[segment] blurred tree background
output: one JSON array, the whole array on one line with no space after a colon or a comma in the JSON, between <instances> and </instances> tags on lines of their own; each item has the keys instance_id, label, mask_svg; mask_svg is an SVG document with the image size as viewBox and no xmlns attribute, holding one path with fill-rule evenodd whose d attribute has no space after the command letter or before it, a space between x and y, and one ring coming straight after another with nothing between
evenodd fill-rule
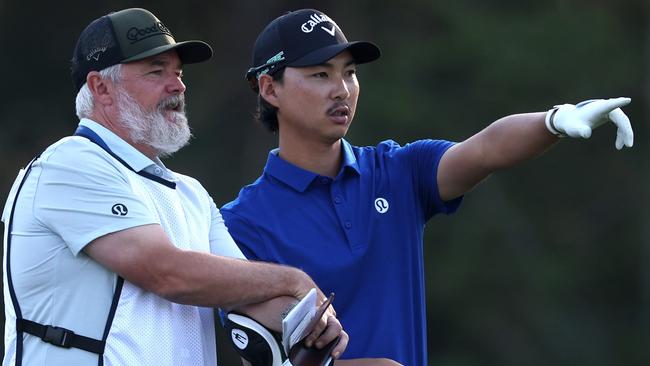
<instances>
[{"instance_id":1,"label":"blurred tree background","mask_svg":"<svg viewBox=\"0 0 650 366\"><path fill-rule=\"evenodd\" d=\"M0 0L0 62L5 86L0 89L0 192L5 198L18 169L52 142L75 131L74 91L68 63L78 35L90 21L106 13L128 7L144 7L155 13L173 32L177 40L203 39L212 45L216 54L210 62L186 67L188 110L195 137L192 144L165 162L173 169L200 179L220 206L236 196L240 187L254 180L261 173L268 151L276 145L276 137L251 121L256 99L243 80L256 34L272 19L287 10L309 7L319 8L338 22L350 40L372 40L383 48L381 60L358 68L362 89L357 116L347 140L358 145L373 145L388 137L402 143L429 137L461 141L505 114L546 110L555 104L602 97L631 96L633 101L625 110L632 121L636 136L634 149L619 152L614 149L615 127L603 126L588 141L563 140L547 154L521 166L498 173L466 197L460 212L450 217L435 217L428 225L425 245L430 365L453 366L480 365L650 365L650 209L650 162L648 155L650 104L650 6L647 0L567 0L543 1L523 0L278 1L123 1L34 1ZM229 346L220 346L220 361L223 366L237 364Z\"/></svg>"}]
</instances>

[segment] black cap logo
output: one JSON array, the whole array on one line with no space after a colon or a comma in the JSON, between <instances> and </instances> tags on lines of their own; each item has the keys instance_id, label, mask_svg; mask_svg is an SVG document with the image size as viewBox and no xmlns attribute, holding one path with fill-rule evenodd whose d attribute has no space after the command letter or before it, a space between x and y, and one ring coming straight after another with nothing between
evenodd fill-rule
<instances>
[{"instance_id":1,"label":"black cap logo","mask_svg":"<svg viewBox=\"0 0 650 366\"><path fill-rule=\"evenodd\" d=\"M101 54L106 51L108 47L104 46L100 47L92 48L86 57L86 60L89 61L92 59L96 61L98 61Z\"/></svg>"},{"instance_id":2,"label":"black cap logo","mask_svg":"<svg viewBox=\"0 0 650 366\"><path fill-rule=\"evenodd\" d=\"M163 22L157 22L149 27L142 28L134 27L131 28L127 31L126 38L131 41L131 44L133 44L147 38L158 35L167 35L173 38L171 33L168 28L164 26Z\"/></svg>"}]
</instances>

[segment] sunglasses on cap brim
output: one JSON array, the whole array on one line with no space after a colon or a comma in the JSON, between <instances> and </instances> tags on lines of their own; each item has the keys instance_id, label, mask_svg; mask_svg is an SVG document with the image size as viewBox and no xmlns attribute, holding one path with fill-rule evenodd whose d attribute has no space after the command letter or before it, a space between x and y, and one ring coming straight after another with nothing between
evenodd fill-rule
<instances>
[{"instance_id":1,"label":"sunglasses on cap brim","mask_svg":"<svg viewBox=\"0 0 650 366\"><path fill-rule=\"evenodd\" d=\"M249 68L245 75L245 79L248 81L249 85L253 91L257 92L259 91L258 80L261 75L269 73L273 68L285 60L278 60L271 62L255 67Z\"/></svg>"}]
</instances>

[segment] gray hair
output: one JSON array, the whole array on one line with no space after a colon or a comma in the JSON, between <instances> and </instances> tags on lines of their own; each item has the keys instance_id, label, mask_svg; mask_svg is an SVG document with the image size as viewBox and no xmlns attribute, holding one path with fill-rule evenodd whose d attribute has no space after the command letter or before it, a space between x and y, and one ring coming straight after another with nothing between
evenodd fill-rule
<instances>
[{"instance_id":1,"label":"gray hair","mask_svg":"<svg viewBox=\"0 0 650 366\"><path fill-rule=\"evenodd\" d=\"M76 113L79 119L91 117L93 111L94 103L93 96L85 82L76 97ZM105 79L108 79L116 83L121 80L121 64L118 64L111 66L104 69L99 72L101 77Z\"/></svg>"}]
</instances>

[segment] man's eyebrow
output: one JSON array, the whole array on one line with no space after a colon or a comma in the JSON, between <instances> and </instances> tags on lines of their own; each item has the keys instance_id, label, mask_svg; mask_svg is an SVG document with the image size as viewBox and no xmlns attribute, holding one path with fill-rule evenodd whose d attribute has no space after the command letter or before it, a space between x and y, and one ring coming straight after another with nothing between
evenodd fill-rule
<instances>
[{"instance_id":1,"label":"man's eyebrow","mask_svg":"<svg viewBox=\"0 0 650 366\"><path fill-rule=\"evenodd\" d=\"M166 66L170 65L174 66L175 62L166 59L161 57L162 58L153 58L149 63L149 65L156 66ZM183 65L180 61L176 67L179 69L182 69Z\"/></svg>"},{"instance_id":2,"label":"man's eyebrow","mask_svg":"<svg viewBox=\"0 0 650 366\"><path fill-rule=\"evenodd\" d=\"M155 58L151 60L149 64L153 66L165 66L169 64L169 62L161 58Z\"/></svg>"},{"instance_id":3,"label":"man's eyebrow","mask_svg":"<svg viewBox=\"0 0 650 366\"><path fill-rule=\"evenodd\" d=\"M313 66L318 66L322 67L333 68L334 66L331 62L327 61L323 62L323 63L315 65ZM345 62L347 63L343 66L346 67L356 64L356 61L353 59L349 60L351 61Z\"/></svg>"}]
</instances>

